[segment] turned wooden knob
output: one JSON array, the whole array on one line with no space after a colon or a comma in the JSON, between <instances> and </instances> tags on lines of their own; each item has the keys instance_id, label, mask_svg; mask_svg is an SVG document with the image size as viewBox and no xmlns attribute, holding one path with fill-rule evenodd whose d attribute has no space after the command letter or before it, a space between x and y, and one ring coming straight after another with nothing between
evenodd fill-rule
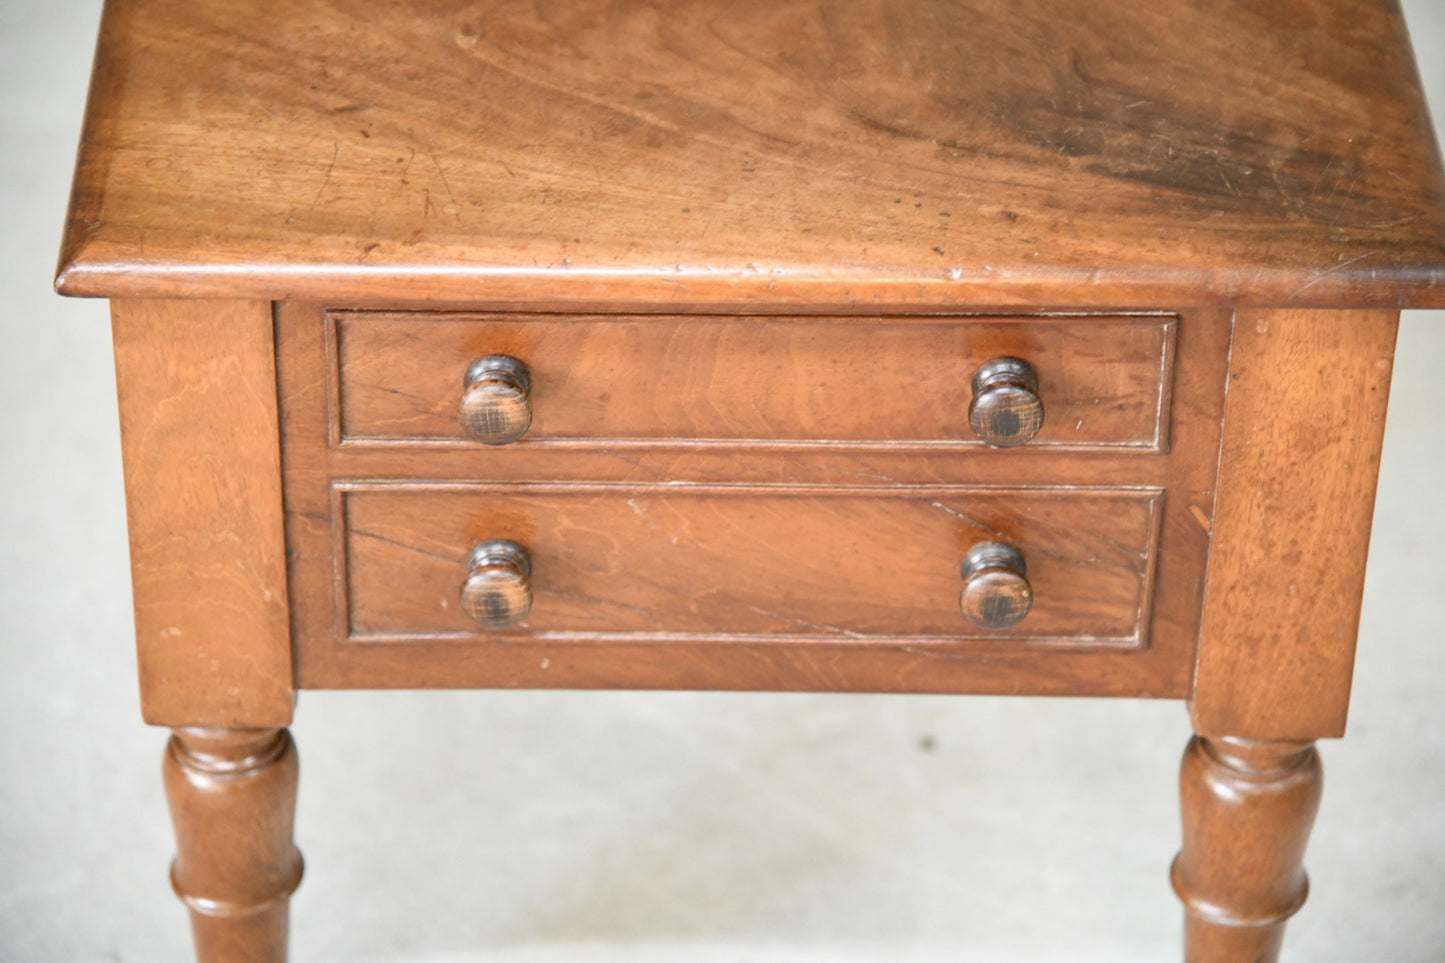
<instances>
[{"instance_id":1,"label":"turned wooden knob","mask_svg":"<svg viewBox=\"0 0 1445 963\"><path fill-rule=\"evenodd\" d=\"M965 616L974 624L986 629L1004 629L1019 623L1030 611L1033 595L1031 586L1026 576L1026 563L1021 553L1014 547L1003 543L985 542L973 546L964 557L961 574L965 584L960 597L960 605Z\"/></svg>"},{"instance_id":2,"label":"turned wooden knob","mask_svg":"<svg viewBox=\"0 0 1445 963\"><path fill-rule=\"evenodd\" d=\"M461 589L462 606L469 616L482 626L489 628L503 628L516 624L526 617L532 605L532 593L530 584L531 564L527 552L519 545L509 540L495 539L478 544L472 551L469 560L469 574Z\"/></svg>"},{"instance_id":3,"label":"turned wooden knob","mask_svg":"<svg viewBox=\"0 0 1445 963\"><path fill-rule=\"evenodd\" d=\"M491 445L502 445L515 441L525 434L531 423L530 378L526 365L511 356L498 354L479 358L470 365L464 379L464 390L459 409L459 419L466 434L474 440Z\"/></svg>"},{"instance_id":4,"label":"turned wooden knob","mask_svg":"<svg viewBox=\"0 0 1445 963\"><path fill-rule=\"evenodd\" d=\"M1004 448L1022 445L1034 438L1043 424L1044 410L1038 394L1038 378L1032 367L1025 361L1015 358L1000 358L986 362L976 372L972 380L973 397L969 407L969 423L980 440L993 447Z\"/></svg>"}]
</instances>

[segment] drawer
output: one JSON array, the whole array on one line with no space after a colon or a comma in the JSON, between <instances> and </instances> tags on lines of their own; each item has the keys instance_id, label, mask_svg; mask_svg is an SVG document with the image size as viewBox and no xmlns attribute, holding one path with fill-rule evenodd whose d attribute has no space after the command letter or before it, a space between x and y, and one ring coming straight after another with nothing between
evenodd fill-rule
<instances>
[{"instance_id":1,"label":"drawer","mask_svg":"<svg viewBox=\"0 0 1445 963\"><path fill-rule=\"evenodd\" d=\"M1000 358L1020 358L1034 370L1043 425L1025 447L1158 451L1166 447L1175 324L1173 316L883 317L583 316L340 311L327 314L332 388L329 434L333 445L472 446L457 416L468 368L477 359L500 355L518 360L528 373L530 427L514 446L785 446L982 447L969 418L975 373L986 363Z\"/></svg>"},{"instance_id":2,"label":"drawer","mask_svg":"<svg viewBox=\"0 0 1445 963\"><path fill-rule=\"evenodd\" d=\"M869 640L1007 640L1014 644L1137 647L1145 643L1162 495L1156 490L1017 490L934 486L891 489L742 486L344 483L333 486L341 636L353 642L539 639L582 642L612 640L653 642L746 639L865 643ZM473 546L497 538L523 546L530 560L531 612L513 628L483 629L464 612L458 601ZM1033 605L1024 620L1004 629L979 629L960 611L961 563L969 549L982 542L1007 542L1023 553Z\"/></svg>"}]
</instances>

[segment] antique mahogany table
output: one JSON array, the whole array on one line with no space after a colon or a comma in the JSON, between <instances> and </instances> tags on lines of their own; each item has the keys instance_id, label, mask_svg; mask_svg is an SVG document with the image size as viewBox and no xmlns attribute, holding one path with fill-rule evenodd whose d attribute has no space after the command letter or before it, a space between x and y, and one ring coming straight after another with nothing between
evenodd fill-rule
<instances>
[{"instance_id":1,"label":"antique mahogany table","mask_svg":"<svg viewBox=\"0 0 1445 963\"><path fill-rule=\"evenodd\" d=\"M164 771L180 852L171 872L204 961L280 960L301 859L291 841L297 755L286 729L299 688L665 688L1087 695L1187 699L1196 736L1183 757L1183 848L1173 867L1191 961L1271 961L1307 887L1300 863L1321 787L1314 740L1343 734L1398 309L1445 306L1445 216L1441 169L1399 9L1389 0L733 0L414 0L110 0L104 16L57 289L112 300L142 696L146 721L173 729Z\"/></svg>"}]
</instances>

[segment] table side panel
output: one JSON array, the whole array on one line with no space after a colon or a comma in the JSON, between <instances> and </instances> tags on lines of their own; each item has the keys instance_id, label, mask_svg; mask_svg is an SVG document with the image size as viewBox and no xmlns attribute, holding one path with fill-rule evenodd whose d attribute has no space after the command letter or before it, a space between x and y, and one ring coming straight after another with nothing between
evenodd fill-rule
<instances>
[{"instance_id":1,"label":"table side panel","mask_svg":"<svg viewBox=\"0 0 1445 963\"><path fill-rule=\"evenodd\" d=\"M112 311L143 714L151 724L177 726L261 727L286 725L292 717L293 689L272 310L268 302L115 301Z\"/></svg>"},{"instance_id":2,"label":"table side panel","mask_svg":"<svg viewBox=\"0 0 1445 963\"><path fill-rule=\"evenodd\" d=\"M1203 735L1279 739L1336 738L1344 733L1398 318L1398 312L1316 312L1302 311L1240 311L1233 345L1215 523L1196 681L1191 704L1195 730Z\"/></svg>"}]
</instances>

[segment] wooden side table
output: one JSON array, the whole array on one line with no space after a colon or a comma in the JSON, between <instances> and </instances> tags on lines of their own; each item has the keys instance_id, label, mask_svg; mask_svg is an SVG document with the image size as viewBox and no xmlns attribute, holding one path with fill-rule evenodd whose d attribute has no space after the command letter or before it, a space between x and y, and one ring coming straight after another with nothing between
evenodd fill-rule
<instances>
[{"instance_id":1,"label":"wooden side table","mask_svg":"<svg viewBox=\"0 0 1445 963\"><path fill-rule=\"evenodd\" d=\"M1088 695L1188 699L1195 730L1181 772L1184 842L1171 876L1186 909L1187 960L1270 961L1307 890L1301 861L1321 789L1315 740L1343 734L1398 309L1445 306L1445 185L1399 10L1389 0L1170 1L1153 5L1100 0L865 0L374 4L355 0L109 0L104 17L57 289L112 299L143 704L147 722L172 728L165 775L180 851L171 871L204 961L284 959L288 899L303 871L292 837L297 753L286 730L299 688L669 688Z\"/></svg>"}]
</instances>

